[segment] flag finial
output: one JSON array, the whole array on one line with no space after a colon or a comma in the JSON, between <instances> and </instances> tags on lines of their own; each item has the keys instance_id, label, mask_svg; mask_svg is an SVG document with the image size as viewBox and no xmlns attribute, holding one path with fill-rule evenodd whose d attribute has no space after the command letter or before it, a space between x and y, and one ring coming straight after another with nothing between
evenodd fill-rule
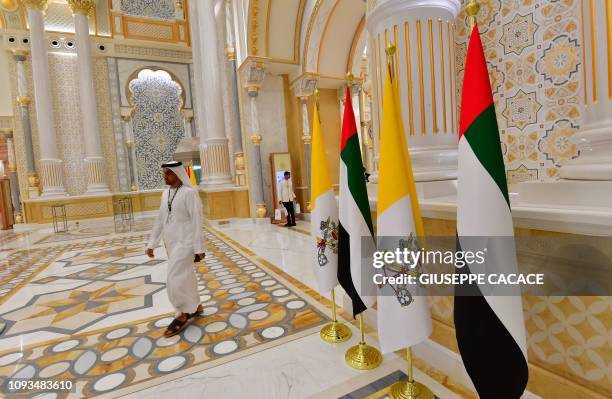
<instances>
[{"instance_id":1,"label":"flag finial","mask_svg":"<svg viewBox=\"0 0 612 399\"><path fill-rule=\"evenodd\" d=\"M480 9L480 7L479 3L475 0L470 0L466 7L466 14L469 16L470 20L470 28L471 26L472 30L476 23L476 17Z\"/></svg>"},{"instance_id":2,"label":"flag finial","mask_svg":"<svg viewBox=\"0 0 612 399\"><path fill-rule=\"evenodd\" d=\"M347 72L346 77L347 82L352 83L354 79L354 76L351 71Z\"/></svg>"}]
</instances>

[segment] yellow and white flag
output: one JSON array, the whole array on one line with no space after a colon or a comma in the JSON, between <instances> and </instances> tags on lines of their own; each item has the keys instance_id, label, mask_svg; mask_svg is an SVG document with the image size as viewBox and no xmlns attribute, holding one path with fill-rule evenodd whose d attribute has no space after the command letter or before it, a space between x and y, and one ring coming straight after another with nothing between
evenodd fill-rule
<instances>
[{"instance_id":1,"label":"yellow and white flag","mask_svg":"<svg viewBox=\"0 0 612 399\"><path fill-rule=\"evenodd\" d=\"M393 251L397 248L405 247L417 250L422 247L415 238L424 236L422 220L420 214L415 184L395 87L390 76L390 69L387 67L382 106L382 125L380 139L380 154L377 217L377 250L382 251ZM415 294L416 285L408 284L384 284L378 287L378 331L382 353L387 353L416 344L428 338L431 333L432 327L427 297ZM377 271L387 276L396 276L400 274L415 272L406 265L397 265L387 265Z\"/></svg>"},{"instance_id":2,"label":"yellow and white flag","mask_svg":"<svg viewBox=\"0 0 612 399\"><path fill-rule=\"evenodd\" d=\"M313 255L312 266L318 284L319 294L327 293L338 284L337 272L338 266L338 209L329 172L329 165L325 150L317 106L314 107L311 152L311 235Z\"/></svg>"}]
</instances>

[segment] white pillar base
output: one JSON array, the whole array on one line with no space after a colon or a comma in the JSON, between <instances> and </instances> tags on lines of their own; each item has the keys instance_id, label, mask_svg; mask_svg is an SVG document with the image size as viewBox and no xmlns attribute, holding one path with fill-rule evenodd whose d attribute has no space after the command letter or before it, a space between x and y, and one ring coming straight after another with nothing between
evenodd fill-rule
<instances>
[{"instance_id":1,"label":"white pillar base","mask_svg":"<svg viewBox=\"0 0 612 399\"><path fill-rule=\"evenodd\" d=\"M204 140L200 147L200 155L202 167L202 181L200 185L203 188L208 188L212 186L217 187L221 185L233 187L234 183L232 178L230 166L228 142L228 138L209 138Z\"/></svg>"},{"instance_id":2,"label":"white pillar base","mask_svg":"<svg viewBox=\"0 0 612 399\"><path fill-rule=\"evenodd\" d=\"M602 123L587 125L584 130L575 134L573 140L576 144L580 152L579 157L569 162L560 168L560 177L567 180L606 181L612 181L612 122L608 120Z\"/></svg>"},{"instance_id":3,"label":"white pillar base","mask_svg":"<svg viewBox=\"0 0 612 399\"><path fill-rule=\"evenodd\" d=\"M433 146L431 147L424 147L409 149L411 161L413 166L414 177L416 182L429 182L447 180L457 180L457 174L458 154L456 146Z\"/></svg>"},{"instance_id":4,"label":"white pillar base","mask_svg":"<svg viewBox=\"0 0 612 399\"><path fill-rule=\"evenodd\" d=\"M49 198L52 197L64 197L69 196L63 185L62 165L62 161L58 159L42 159L39 161L40 169L40 181L42 192L41 197Z\"/></svg>"},{"instance_id":5,"label":"white pillar base","mask_svg":"<svg viewBox=\"0 0 612 399\"><path fill-rule=\"evenodd\" d=\"M85 159L88 175L88 183L87 187L86 194L106 193L110 192L109 188L106 182L105 169L105 162L103 157L90 157Z\"/></svg>"}]
</instances>

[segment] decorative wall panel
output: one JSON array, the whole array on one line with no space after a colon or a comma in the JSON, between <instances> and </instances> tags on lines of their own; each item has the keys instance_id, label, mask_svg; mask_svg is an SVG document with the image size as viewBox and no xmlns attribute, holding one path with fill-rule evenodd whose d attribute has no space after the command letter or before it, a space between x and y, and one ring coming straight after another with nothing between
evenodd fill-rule
<instances>
[{"instance_id":1,"label":"decorative wall panel","mask_svg":"<svg viewBox=\"0 0 612 399\"><path fill-rule=\"evenodd\" d=\"M106 59L108 66L109 93L110 99L114 140L116 158L117 162L117 176L120 191L130 191L130 185L129 168L125 143L124 131L120 111L120 95L117 65L117 59L110 57Z\"/></svg>"},{"instance_id":2,"label":"decorative wall panel","mask_svg":"<svg viewBox=\"0 0 612 399\"><path fill-rule=\"evenodd\" d=\"M118 180L118 171L117 169L120 164L117 159L118 155L115 146L115 139L113 125L113 120L109 79L108 64L106 59L101 57L94 58L94 66L95 88L97 99L98 120L101 137L101 141L105 163L106 181L108 182L111 192L115 192L120 191Z\"/></svg>"},{"instance_id":3,"label":"decorative wall panel","mask_svg":"<svg viewBox=\"0 0 612 399\"><path fill-rule=\"evenodd\" d=\"M61 3L49 2L44 15L45 30L56 32L75 32L74 18L71 10L67 3Z\"/></svg>"},{"instance_id":4,"label":"decorative wall panel","mask_svg":"<svg viewBox=\"0 0 612 399\"><path fill-rule=\"evenodd\" d=\"M136 159L136 169L138 173L139 188L146 190L164 187L160 167L162 163L173 159L173 155L180 140L184 135L181 113L181 88L179 84L173 81L168 73L160 71L143 70L138 74L138 78L130 83L131 101L135 108L133 119L133 125Z\"/></svg>"},{"instance_id":5,"label":"decorative wall panel","mask_svg":"<svg viewBox=\"0 0 612 399\"><path fill-rule=\"evenodd\" d=\"M67 101L67 99L79 99L77 72L77 60L75 54L50 53L49 58L50 76L52 76L51 83L53 102L53 111L56 123L56 128L58 151L59 158L63 160L64 184L66 191L71 195L78 195L86 192L87 182L87 174L84 160L85 156L80 106L79 101Z\"/></svg>"},{"instance_id":6,"label":"decorative wall panel","mask_svg":"<svg viewBox=\"0 0 612 399\"><path fill-rule=\"evenodd\" d=\"M121 11L124 13L129 15L170 20L175 18L175 8L173 0L123 0L121 3Z\"/></svg>"},{"instance_id":7,"label":"decorative wall panel","mask_svg":"<svg viewBox=\"0 0 612 399\"><path fill-rule=\"evenodd\" d=\"M580 0L479 0L481 7L478 16L478 22L487 59L497 113L509 184L532 180L554 180L561 165L579 155L575 145L571 143L571 136L580 128L581 108L581 84L579 80L582 68L581 61ZM457 18L456 55L458 96L460 99L468 31L468 20L463 10Z\"/></svg>"}]
</instances>

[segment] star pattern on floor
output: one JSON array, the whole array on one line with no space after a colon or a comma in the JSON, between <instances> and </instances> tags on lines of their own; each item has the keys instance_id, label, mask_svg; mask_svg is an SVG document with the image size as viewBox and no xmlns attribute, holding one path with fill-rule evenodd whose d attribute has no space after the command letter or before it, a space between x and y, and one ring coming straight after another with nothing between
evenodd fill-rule
<instances>
[{"instance_id":1,"label":"star pattern on floor","mask_svg":"<svg viewBox=\"0 0 612 399\"><path fill-rule=\"evenodd\" d=\"M25 306L1 315L0 317L6 321L7 326L2 336L6 337L41 330L70 334L80 331L86 327L106 317L151 306L153 294L164 288L164 284L151 282L150 276L143 276L116 282L110 281L95 281L86 283L76 288L37 295Z\"/></svg>"}]
</instances>

